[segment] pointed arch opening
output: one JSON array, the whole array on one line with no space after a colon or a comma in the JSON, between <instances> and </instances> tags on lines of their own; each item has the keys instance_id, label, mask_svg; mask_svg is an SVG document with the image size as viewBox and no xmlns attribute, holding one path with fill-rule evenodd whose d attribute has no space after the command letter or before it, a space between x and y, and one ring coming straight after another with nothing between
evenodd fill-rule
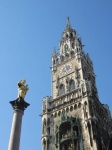
<instances>
[{"instance_id":1,"label":"pointed arch opening","mask_svg":"<svg viewBox=\"0 0 112 150\"><path fill-rule=\"evenodd\" d=\"M66 43L64 47L65 55L68 56L69 56L68 49L69 51L68 45Z\"/></svg>"},{"instance_id":2,"label":"pointed arch opening","mask_svg":"<svg viewBox=\"0 0 112 150\"><path fill-rule=\"evenodd\" d=\"M59 117L61 115L61 111L59 111L58 114Z\"/></svg>"},{"instance_id":3,"label":"pointed arch opening","mask_svg":"<svg viewBox=\"0 0 112 150\"><path fill-rule=\"evenodd\" d=\"M75 90L75 84L74 80L70 80L69 85L69 90L70 92L74 90Z\"/></svg>"},{"instance_id":4,"label":"pointed arch opening","mask_svg":"<svg viewBox=\"0 0 112 150\"><path fill-rule=\"evenodd\" d=\"M71 127L70 122L65 122L61 124L60 129L60 134L59 132L60 136L60 140L62 141L67 138L69 138L71 131Z\"/></svg>"},{"instance_id":5,"label":"pointed arch opening","mask_svg":"<svg viewBox=\"0 0 112 150\"><path fill-rule=\"evenodd\" d=\"M65 85L63 84L61 84L59 90L59 95L61 96L65 94Z\"/></svg>"},{"instance_id":6,"label":"pointed arch opening","mask_svg":"<svg viewBox=\"0 0 112 150\"><path fill-rule=\"evenodd\" d=\"M77 123L76 124L76 119L73 119L73 121L71 117L71 121L69 120L64 121L60 126L59 129L59 138L58 136L59 140L57 141L60 141L60 150L73 150L71 149L79 150L80 148L80 143L79 145L80 141L80 136L79 127Z\"/></svg>"},{"instance_id":7,"label":"pointed arch opening","mask_svg":"<svg viewBox=\"0 0 112 150\"><path fill-rule=\"evenodd\" d=\"M69 37L67 33L66 34L66 38L68 38Z\"/></svg>"},{"instance_id":8,"label":"pointed arch opening","mask_svg":"<svg viewBox=\"0 0 112 150\"><path fill-rule=\"evenodd\" d=\"M62 54L60 57L60 61L63 62L64 60L64 56Z\"/></svg>"},{"instance_id":9,"label":"pointed arch opening","mask_svg":"<svg viewBox=\"0 0 112 150\"><path fill-rule=\"evenodd\" d=\"M61 116L60 122L56 127L55 133L56 133L55 143L56 149L61 150L79 150L83 149L83 146L81 145L83 141L82 140L82 136L80 122L78 118L76 116L75 118L71 116L71 117L66 116L63 112L62 114L62 118Z\"/></svg>"},{"instance_id":10,"label":"pointed arch opening","mask_svg":"<svg viewBox=\"0 0 112 150\"><path fill-rule=\"evenodd\" d=\"M44 137L43 142L43 150L47 149L46 148L46 141Z\"/></svg>"},{"instance_id":11,"label":"pointed arch opening","mask_svg":"<svg viewBox=\"0 0 112 150\"><path fill-rule=\"evenodd\" d=\"M88 129L90 140L91 148L93 146L92 135L91 130L91 126L89 122L88 125Z\"/></svg>"},{"instance_id":12,"label":"pointed arch opening","mask_svg":"<svg viewBox=\"0 0 112 150\"><path fill-rule=\"evenodd\" d=\"M74 43L72 43L72 47L74 50Z\"/></svg>"},{"instance_id":13,"label":"pointed arch opening","mask_svg":"<svg viewBox=\"0 0 112 150\"><path fill-rule=\"evenodd\" d=\"M46 131L46 125L47 123L45 118L44 117L43 124L43 125L42 129L43 127L42 132L44 135Z\"/></svg>"},{"instance_id":14,"label":"pointed arch opening","mask_svg":"<svg viewBox=\"0 0 112 150\"><path fill-rule=\"evenodd\" d=\"M72 39L73 37L73 33L71 31L70 36Z\"/></svg>"}]
</instances>

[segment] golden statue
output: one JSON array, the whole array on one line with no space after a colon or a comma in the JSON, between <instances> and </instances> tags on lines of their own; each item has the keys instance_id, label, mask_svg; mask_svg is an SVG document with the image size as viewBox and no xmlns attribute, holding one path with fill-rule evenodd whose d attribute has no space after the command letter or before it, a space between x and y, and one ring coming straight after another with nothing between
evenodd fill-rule
<instances>
[{"instance_id":1,"label":"golden statue","mask_svg":"<svg viewBox=\"0 0 112 150\"><path fill-rule=\"evenodd\" d=\"M22 80L18 82L18 98L20 98L24 99L27 92L29 90L28 85L27 83L25 86L26 80Z\"/></svg>"}]
</instances>

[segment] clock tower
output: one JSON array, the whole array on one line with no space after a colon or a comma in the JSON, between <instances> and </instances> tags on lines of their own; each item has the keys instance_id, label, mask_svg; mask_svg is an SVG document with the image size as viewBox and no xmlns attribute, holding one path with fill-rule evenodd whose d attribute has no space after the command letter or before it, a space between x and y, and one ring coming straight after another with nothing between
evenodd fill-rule
<instances>
[{"instance_id":1,"label":"clock tower","mask_svg":"<svg viewBox=\"0 0 112 150\"><path fill-rule=\"evenodd\" d=\"M66 27L62 35L59 47L60 54L58 55L55 48L52 57L52 96L43 98L42 117L42 150L106 150L109 146L109 141L111 141L112 135L112 120L109 109L108 105L101 104L99 100L98 95L95 79L95 75L92 62L88 54L84 54L83 47L81 40L78 36L76 32L71 26L70 22L68 17Z\"/></svg>"}]
</instances>

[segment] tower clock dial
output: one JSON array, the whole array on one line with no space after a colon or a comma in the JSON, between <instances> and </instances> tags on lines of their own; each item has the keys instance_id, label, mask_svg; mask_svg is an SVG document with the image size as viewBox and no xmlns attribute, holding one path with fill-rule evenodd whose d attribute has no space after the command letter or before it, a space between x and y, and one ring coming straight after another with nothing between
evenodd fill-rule
<instances>
[{"instance_id":1,"label":"tower clock dial","mask_svg":"<svg viewBox=\"0 0 112 150\"><path fill-rule=\"evenodd\" d=\"M72 68L72 64L68 64L64 65L60 70L60 73L65 74L67 74Z\"/></svg>"}]
</instances>

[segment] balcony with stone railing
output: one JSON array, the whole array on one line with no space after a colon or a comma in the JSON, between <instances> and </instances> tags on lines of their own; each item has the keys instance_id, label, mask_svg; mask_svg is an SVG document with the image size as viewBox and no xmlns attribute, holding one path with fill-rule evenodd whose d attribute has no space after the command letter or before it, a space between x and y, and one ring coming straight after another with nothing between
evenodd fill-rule
<instances>
[{"instance_id":1,"label":"balcony with stone railing","mask_svg":"<svg viewBox=\"0 0 112 150\"><path fill-rule=\"evenodd\" d=\"M59 96L51 101L50 104L51 102L51 109L58 108L62 106L64 103L65 105L69 103L71 104L77 101L80 101L81 99L81 89L79 88L76 89L70 92L65 94L66 95Z\"/></svg>"}]
</instances>

